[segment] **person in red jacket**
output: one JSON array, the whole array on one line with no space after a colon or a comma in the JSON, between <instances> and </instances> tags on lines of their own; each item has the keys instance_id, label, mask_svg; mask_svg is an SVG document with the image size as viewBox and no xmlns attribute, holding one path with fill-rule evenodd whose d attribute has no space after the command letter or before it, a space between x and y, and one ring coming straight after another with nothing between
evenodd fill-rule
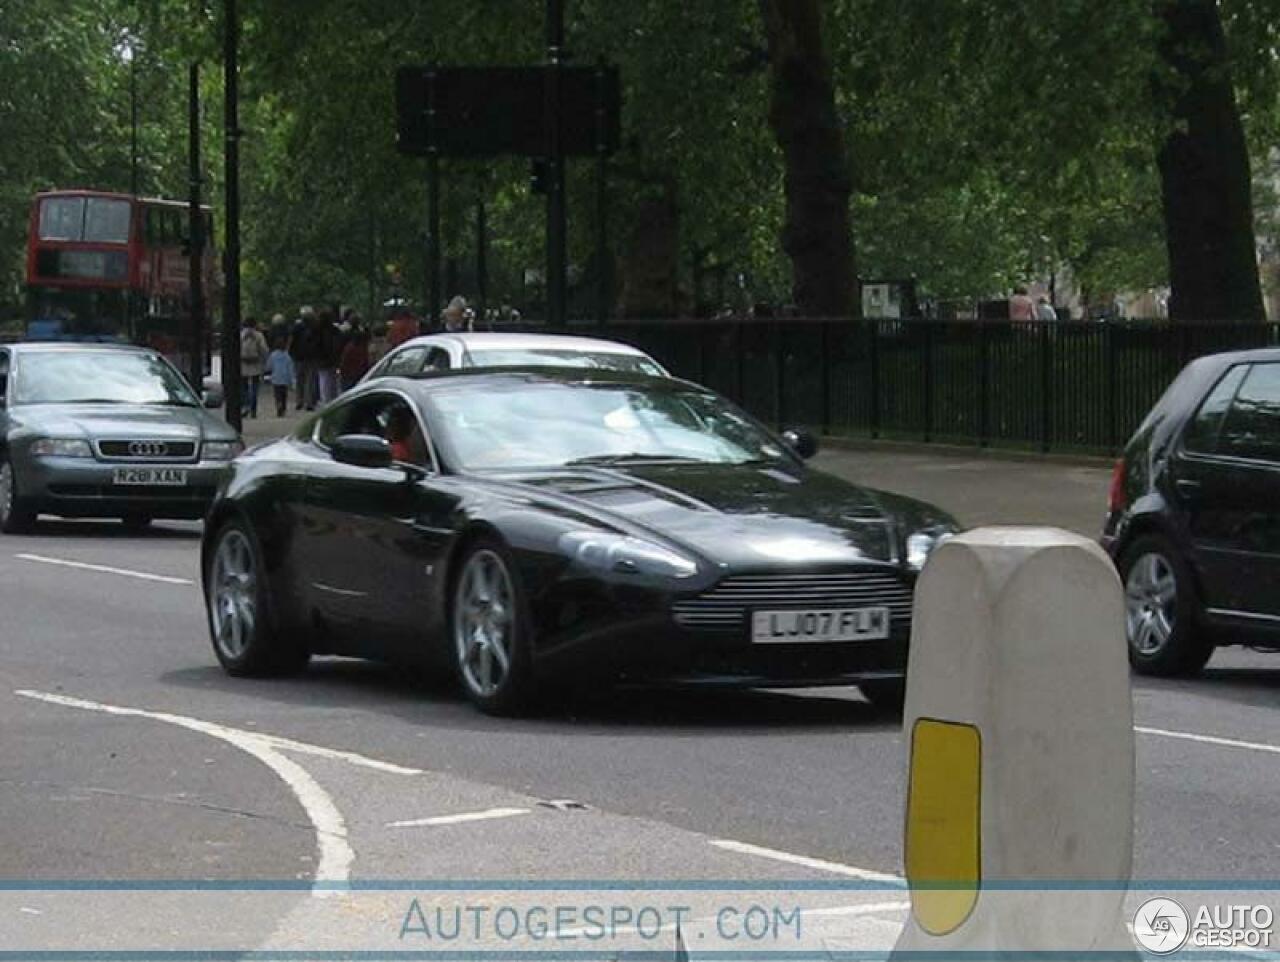
<instances>
[{"instance_id":1,"label":"person in red jacket","mask_svg":"<svg viewBox=\"0 0 1280 962\"><path fill-rule=\"evenodd\" d=\"M339 368L342 390L347 390L359 382L371 366L369 349L370 335L364 328L356 328L351 334L342 352Z\"/></svg>"},{"instance_id":2,"label":"person in red jacket","mask_svg":"<svg viewBox=\"0 0 1280 962\"><path fill-rule=\"evenodd\" d=\"M400 310L392 317L387 336L388 348L393 348L419 335L419 324L408 311Z\"/></svg>"}]
</instances>

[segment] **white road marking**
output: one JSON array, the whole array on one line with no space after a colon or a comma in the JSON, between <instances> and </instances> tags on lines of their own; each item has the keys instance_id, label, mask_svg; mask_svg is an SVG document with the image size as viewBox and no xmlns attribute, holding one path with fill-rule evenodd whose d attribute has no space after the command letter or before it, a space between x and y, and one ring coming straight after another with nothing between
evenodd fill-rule
<instances>
[{"instance_id":1,"label":"white road marking","mask_svg":"<svg viewBox=\"0 0 1280 962\"><path fill-rule=\"evenodd\" d=\"M23 561L92 572L116 575L145 581L184 586L194 586L195 582L187 579L109 566L93 564L32 554L16 554L16 558Z\"/></svg>"},{"instance_id":2,"label":"white road marking","mask_svg":"<svg viewBox=\"0 0 1280 962\"><path fill-rule=\"evenodd\" d=\"M898 876L830 861L805 856L728 839L712 839L708 842L714 847L739 854L750 855L840 875L872 881L897 882L905 881Z\"/></svg>"},{"instance_id":3,"label":"white road marking","mask_svg":"<svg viewBox=\"0 0 1280 962\"><path fill-rule=\"evenodd\" d=\"M1280 745L1254 742L1176 731L1145 727L1135 726L1135 732L1146 735L1182 740L1223 747L1249 750L1275 754L1280 754Z\"/></svg>"},{"instance_id":4,"label":"white road marking","mask_svg":"<svg viewBox=\"0 0 1280 962\"><path fill-rule=\"evenodd\" d=\"M185 716L106 704L50 693L28 690L16 690L17 695L55 705L117 716L142 718L167 723L219 739L255 757L268 767L287 785L307 814L315 832L319 854L314 880L330 884L348 882L355 853L348 840L346 824L333 799L300 764L280 753L288 750L346 761L383 771L405 774L420 774L416 770L403 768L360 756L233 728ZM332 893L333 888L315 891L318 896Z\"/></svg>"},{"instance_id":5,"label":"white road marking","mask_svg":"<svg viewBox=\"0 0 1280 962\"><path fill-rule=\"evenodd\" d=\"M496 808L488 810L431 817L388 823L387 828L399 828L441 826L505 818L529 814L532 810L525 808Z\"/></svg>"}]
</instances>

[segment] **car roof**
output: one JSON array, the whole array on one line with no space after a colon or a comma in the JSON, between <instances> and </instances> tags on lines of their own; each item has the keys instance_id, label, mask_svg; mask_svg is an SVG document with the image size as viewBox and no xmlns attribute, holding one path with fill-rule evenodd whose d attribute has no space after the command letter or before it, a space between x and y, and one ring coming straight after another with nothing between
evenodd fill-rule
<instances>
[{"instance_id":1,"label":"car roof","mask_svg":"<svg viewBox=\"0 0 1280 962\"><path fill-rule=\"evenodd\" d=\"M662 387L697 390L706 393L712 393L706 387L678 378L596 368L541 366L513 366L486 368L465 368L443 371L433 371L384 377L363 383L355 389L360 392L397 387L402 388L422 388L447 390L460 385L465 387L525 383L578 384L588 383Z\"/></svg>"},{"instance_id":2,"label":"car roof","mask_svg":"<svg viewBox=\"0 0 1280 962\"><path fill-rule=\"evenodd\" d=\"M645 352L626 344L609 340L576 335L505 332L443 332L413 338L397 348L422 345L427 346L453 342L468 350L501 349L515 350L556 349L566 349L633 356L648 357Z\"/></svg>"}]
</instances>

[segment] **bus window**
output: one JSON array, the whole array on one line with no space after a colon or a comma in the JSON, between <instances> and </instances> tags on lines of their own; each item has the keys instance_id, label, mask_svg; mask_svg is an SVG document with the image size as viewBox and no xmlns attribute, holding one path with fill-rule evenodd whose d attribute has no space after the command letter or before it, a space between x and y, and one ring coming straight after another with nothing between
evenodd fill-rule
<instances>
[{"instance_id":1,"label":"bus window","mask_svg":"<svg viewBox=\"0 0 1280 962\"><path fill-rule=\"evenodd\" d=\"M85 211L85 197L53 197L43 199L40 204L39 221L39 236L41 240L52 241L77 241L81 239L83 231Z\"/></svg>"},{"instance_id":2,"label":"bus window","mask_svg":"<svg viewBox=\"0 0 1280 962\"><path fill-rule=\"evenodd\" d=\"M90 197L87 201L84 228L84 240L88 242L121 244L128 243L131 208L129 201Z\"/></svg>"}]
</instances>

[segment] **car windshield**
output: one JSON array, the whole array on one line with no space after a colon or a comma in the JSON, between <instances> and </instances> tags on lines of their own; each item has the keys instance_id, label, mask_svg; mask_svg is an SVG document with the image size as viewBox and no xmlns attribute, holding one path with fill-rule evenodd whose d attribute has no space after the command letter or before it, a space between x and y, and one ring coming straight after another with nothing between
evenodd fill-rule
<instances>
[{"instance_id":1,"label":"car windshield","mask_svg":"<svg viewBox=\"0 0 1280 962\"><path fill-rule=\"evenodd\" d=\"M85 403L160 404L198 407L198 399L179 373L159 355L139 352L113 351L58 351L29 352L18 357L15 398L16 403Z\"/></svg>"},{"instance_id":2,"label":"car windshield","mask_svg":"<svg viewBox=\"0 0 1280 962\"><path fill-rule=\"evenodd\" d=\"M660 376L666 373L654 361L646 356L603 351L583 351L571 349L535 348L531 349L491 349L479 350L469 349L469 354L475 367L538 366L581 367Z\"/></svg>"},{"instance_id":3,"label":"car windshield","mask_svg":"<svg viewBox=\"0 0 1280 962\"><path fill-rule=\"evenodd\" d=\"M786 453L764 429L718 396L702 391L662 385L519 382L496 385L487 379L433 393L428 402L437 434L447 446L461 469L519 469L652 461L740 464L784 459Z\"/></svg>"}]
</instances>

